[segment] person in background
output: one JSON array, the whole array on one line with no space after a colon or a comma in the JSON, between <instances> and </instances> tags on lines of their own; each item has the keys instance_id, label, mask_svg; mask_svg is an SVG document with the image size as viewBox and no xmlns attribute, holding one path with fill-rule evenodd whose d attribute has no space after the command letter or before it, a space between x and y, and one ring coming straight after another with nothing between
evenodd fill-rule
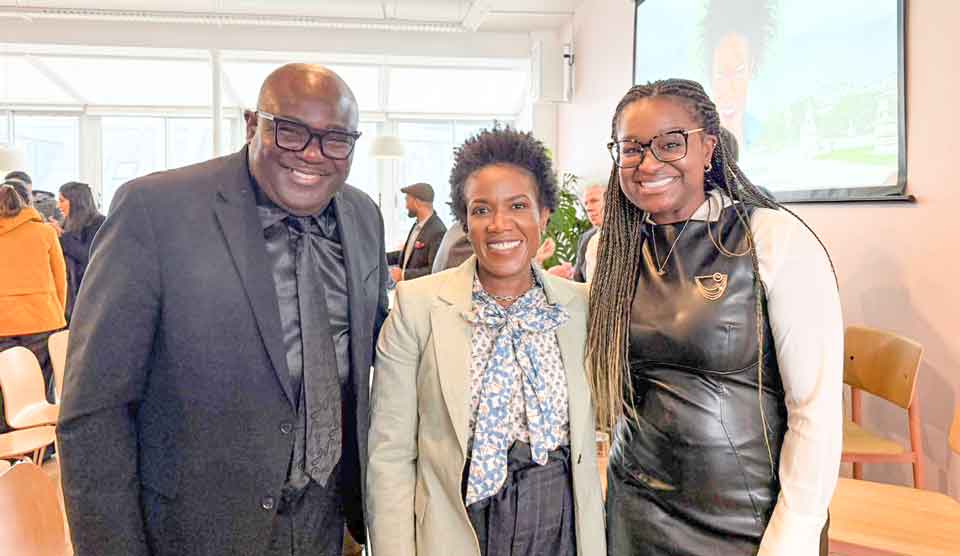
<instances>
[{"instance_id":1,"label":"person in background","mask_svg":"<svg viewBox=\"0 0 960 556\"><path fill-rule=\"evenodd\" d=\"M595 266L600 235L598 233L602 225L603 217L604 198L607 190L607 185L603 183L592 183L584 189L582 201L588 218L592 225L590 229L582 233L578 241L575 262L572 264L566 261L551 268L549 272L554 275L580 282L588 282Z\"/></svg>"},{"instance_id":2,"label":"person in background","mask_svg":"<svg viewBox=\"0 0 960 556\"><path fill-rule=\"evenodd\" d=\"M724 150L717 107L698 83L680 78L633 86L620 101L613 116L609 148L613 161L597 267L592 280L587 362L600 425L613 432L608 471L607 514L609 555L668 556L812 556L826 553L827 511L838 476L842 439L843 322L835 275L825 247L802 221L758 190Z\"/></svg>"},{"instance_id":3,"label":"person in background","mask_svg":"<svg viewBox=\"0 0 960 556\"><path fill-rule=\"evenodd\" d=\"M426 183L417 183L400 189L406 196L406 206L409 217L416 219L401 250L388 252L387 257L388 264L392 265L391 278L396 282L418 278L431 273L436 255L442 239L447 229L433 208L434 192L432 186Z\"/></svg>"},{"instance_id":4,"label":"person in background","mask_svg":"<svg viewBox=\"0 0 960 556\"><path fill-rule=\"evenodd\" d=\"M64 327L66 323L64 316L67 292L66 273L64 258L55 230L44 223L40 214L26 202L23 183L10 179L0 187L0 252L3 261L0 265L0 351L17 346L27 347L36 355L44 376L48 400L54 401L52 370L47 344L50 333ZM0 410L0 420L3 430L8 430Z\"/></svg>"},{"instance_id":5,"label":"person in background","mask_svg":"<svg viewBox=\"0 0 960 556\"><path fill-rule=\"evenodd\" d=\"M89 260L90 250L94 237L106 218L97 210L93 194L88 184L77 182L68 182L60 187L57 206L63 217L62 227L55 219L49 222L57 230L67 264L68 290L66 313L69 322L78 291Z\"/></svg>"},{"instance_id":6,"label":"person in background","mask_svg":"<svg viewBox=\"0 0 960 556\"><path fill-rule=\"evenodd\" d=\"M557 194L555 178L545 147L530 134L496 127L471 137L456 151L451 180L453 208L477 253L457 268L398 285L395 304L381 333L375 363L367 485L368 522L374 554L396 556L605 555L602 500L595 456L595 424L583 363L587 303L585 286L548 275L532 262Z\"/></svg>"},{"instance_id":7,"label":"person in background","mask_svg":"<svg viewBox=\"0 0 960 556\"><path fill-rule=\"evenodd\" d=\"M33 186L32 180L29 174L23 171L16 170L7 173L4 178L7 183L11 180L17 181L25 186L29 193L29 202L32 206Z\"/></svg>"},{"instance_id":8,"label":"person in background","mask_svg":"<svg viewBox=\"0 0 960 556\"><path fill-rule=\"evenodd\" d=\"M237 153L179 169L147 175L122 186L97 237L74 312L58 431L63 491L76 556L341 556L345 527L361 543L365 537L362 497L367 449L369 375L375 342L386 313L386 267L382 217L371 197L346 182L358 138L359 110L352 90L334 71L311 64L285 64L268 75L261 88L256 110L245 112L247 144Z\"/></svg>"}]
</instances>

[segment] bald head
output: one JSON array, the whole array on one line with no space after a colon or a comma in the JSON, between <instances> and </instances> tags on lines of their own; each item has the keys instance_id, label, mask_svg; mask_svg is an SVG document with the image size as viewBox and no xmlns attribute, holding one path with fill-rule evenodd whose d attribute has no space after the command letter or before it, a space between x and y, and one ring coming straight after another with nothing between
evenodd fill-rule
<instances>
[{"instance_id":1,"label":"bald head","mask_svg":"<svg viewBox=\"0 0 960 556\"><path fill-rule=\"evenodd\" d=\"M321 65L300 63L291 63L282 66L271 72L264 81L258 95L258 109L270 112L277 111L282 98L291 98L316 99L336 105L353 116L353 126L357 124L359 115L355 97L349 86L333 71Z\"/></svg>"},{"instance_id":2,"label":"bald head","mask_svg":"<svg viewBox=\"0 0 960 556\"><path fill-rule=\"evenodd\" d=\"M351 145L356 141L359 113L355 97L347 84L334 72L322 66L307 64L288 64L274 70L265 80L260 90L257 111L246 114L249 163L251 173L260 188L272 201L292 214L303 215L319 214L343 186L348 175L352 159ZM312 133L305 147L298 151L277 145L278 124L282 125L288 137L291 127ZM322 143L329 148L325 153ZM344 147L349 154L343 155Z\"/></svg>"}]
</instances>

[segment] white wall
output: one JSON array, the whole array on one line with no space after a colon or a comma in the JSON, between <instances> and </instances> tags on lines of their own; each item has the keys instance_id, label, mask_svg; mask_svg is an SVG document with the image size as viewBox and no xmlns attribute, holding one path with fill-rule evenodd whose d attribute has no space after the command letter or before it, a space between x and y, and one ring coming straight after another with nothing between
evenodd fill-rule
<instances>
[{"instance_id":1,"label":"white wall","mask_svg":"<svg viewBox=\"0 0 960 556\"><path fill-rule=\"evenodd\" d=\"M950 31L960 26L960 4L952 0L929 0L908 2L907 56L908 190L919 198L916 204L846 204L793 206L818 232L830 250L837 269L846 324L861 324L895 331L921 342L926 349L918 387L927 467L926 487L960 496L960 456L949 453L946 436L954 408L960 401L960 337L957 320L960 313L960 251L957 247L955 224L960 203L960 183L956 183L956 153L960 148L960 105L955 99L960 82L960 66L955 62L956 45ZM610 162L603 145L609 140L611 115L632 78L633 3L625 0L584 0L574 16L573 37L577 54L574 102L559 108L558 167L584 175L609 175ZM908 442L905 412L882 402L865 403L865 424L903 443ZM910 485L910 471L907 465L866 465L866 478Z\"/></svg>"}]
</instances>

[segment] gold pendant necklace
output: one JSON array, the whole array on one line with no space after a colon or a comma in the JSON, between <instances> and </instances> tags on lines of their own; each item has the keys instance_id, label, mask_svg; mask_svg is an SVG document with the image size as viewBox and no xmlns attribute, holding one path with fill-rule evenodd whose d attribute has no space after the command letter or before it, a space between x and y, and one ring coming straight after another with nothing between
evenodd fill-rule
<instances>
[{"instance_id":1,"label":"gold pendant necklace","mask_svg":"<svg viewBox=\"0 0 960 556\"><path fill-rule=\"evenodd\" d=\"M652 227L651 232L655 263L656 265L656 275L661 276L667 272L665 268L679 240L693 216L692 214L684 223L680 231L672 243L670 248L662 264L660 263L657 248L657 244L655 235L656 225Z\"/></svg>"}]
</instances>

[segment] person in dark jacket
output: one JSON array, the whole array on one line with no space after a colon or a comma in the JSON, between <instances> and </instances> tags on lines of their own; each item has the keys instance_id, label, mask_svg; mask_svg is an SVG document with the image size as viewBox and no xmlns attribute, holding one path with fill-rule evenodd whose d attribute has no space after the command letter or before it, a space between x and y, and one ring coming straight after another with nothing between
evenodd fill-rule
<instances>
[{"instance_id":1,"label":"person in dark jacket","mask_svg":"<svg viewBox=\"0 0 960 556\"><path fill-rule=\"evenodd\" d=\"M396 282L413 279L430 274L441 241L447 229L433 208L434 190L428 183L417 183L400 189L406 196L406 205L409 217L417 219L408 236L402 250L387 252L387 260L391 267L391 277Z\"/></svg>"},{"instance_id":2,"label":"person in dark jacket","mask_svg":"<svg viewBox=\"0 0 960 556\"><path fill-rule=\"evenodd\" d=\"M106 218L97 209L92 192L88 184L79 182L67 182L59 188L58 208L64 217L62 228L55 224L60 234L60 242L67 265L68 291L66 315L69 320L78 291L89 260L90 248L95 236Z\"/></svg>"}]
</instances>

